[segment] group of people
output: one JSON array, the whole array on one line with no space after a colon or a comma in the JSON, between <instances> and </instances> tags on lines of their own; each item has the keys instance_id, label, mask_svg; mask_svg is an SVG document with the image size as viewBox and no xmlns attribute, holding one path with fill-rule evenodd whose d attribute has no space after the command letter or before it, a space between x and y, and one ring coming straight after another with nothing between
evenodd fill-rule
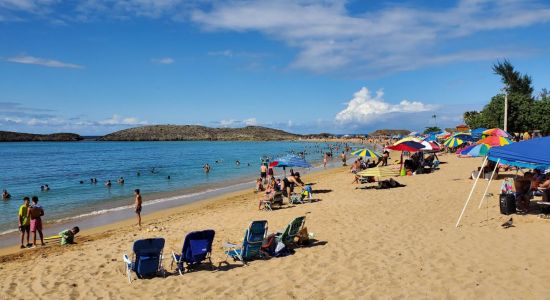
<instances>
[{"instance_id":1,"label":"group of people","mask_svg":"<svg viewBox=\"0 0 550 300\"><path fill-rule=\"evenodd\" d=\"M28 196L23 198L23 203L20 207L18 213L18 227L21 234L21 248L30 248L36 246L36 233L38 233L40 240L42 246L44 246L44 239L42 231L42 217L44 214L44 209L38 204L39 200L37 196L32 196L32 205L30 200ZM30 237L30 233L34 234L33 235L33 243L29 243ZM26 244L24 244L25 238L26 236Z\"/></svg>"},{"instance_id":2,"label":"group of people","mask_svg":"<svg viewBox=\"0 0 550 300\"><path fill-rule=\"evenodd\" d=\"M550 193L550 176L544 174L538 169L534 169L531 173L531 171L526 172L521 176L514 178L512 184L508 181L504 181L502 189L502 193L515 193L517 210L522 213L526 213L529 211L530 201L534 196L543 196L545 201L549 201Z\"/></svg>"},{"instance_id":3,"label":"group of people","mask_svg":"<svg viewBox=\"0 0 550 300\"><path fill-rule=\"evenodd\" d=\"M259 206L258 208L261 209L263 204L267 201L274 202L275 197L277 193L280 193L282 197L286 197L290 203L290 198L294 191L294 188L296 185L305 186L305 183L301 180L299 171L294 173L292 169L290 175L285 177L281 180L280 178L276 178L272 175L265 181L261 178L258 179L256 185L256 191L260 192L263 191L265 192L263 199L260 199ZM264 187L264 183L266 184Z\"/></svg>"}]
</instances>

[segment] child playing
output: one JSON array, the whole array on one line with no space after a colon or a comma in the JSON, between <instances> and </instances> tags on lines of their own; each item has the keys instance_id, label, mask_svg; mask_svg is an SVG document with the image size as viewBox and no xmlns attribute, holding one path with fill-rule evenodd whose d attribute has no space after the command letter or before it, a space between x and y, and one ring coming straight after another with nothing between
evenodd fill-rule
<instances>
[{"instance_id":1,"label":"child playing","mask_svg":"<svg viewBox=\"0 0 550 300\"><path fill-rule=\"evenodd\" d=\"M68 229L63 231L59 233L59 235L61 238L61 245L73 244L75 235L79 232L79 227L76 226L71 229Z\"/></svg>"}]
</instances>

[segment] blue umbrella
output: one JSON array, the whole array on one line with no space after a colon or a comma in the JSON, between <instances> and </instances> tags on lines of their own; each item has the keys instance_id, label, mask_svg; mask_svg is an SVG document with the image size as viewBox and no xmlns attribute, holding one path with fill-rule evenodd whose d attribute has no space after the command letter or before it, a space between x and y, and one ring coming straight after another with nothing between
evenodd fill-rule
<instances>
[{"instance_id":1,"label":"blue umbrella","mask_svg":"<svg viewBox=\"0 0 550 300\"><path fill-rule=\"evenodd\" d=\"M289 156L284 156L279 158L274 161L271 165L277 167L294 167L309 168L312 166L303 158L298 156L292 155L287 155Z\"/></svg>"}]
</instances>

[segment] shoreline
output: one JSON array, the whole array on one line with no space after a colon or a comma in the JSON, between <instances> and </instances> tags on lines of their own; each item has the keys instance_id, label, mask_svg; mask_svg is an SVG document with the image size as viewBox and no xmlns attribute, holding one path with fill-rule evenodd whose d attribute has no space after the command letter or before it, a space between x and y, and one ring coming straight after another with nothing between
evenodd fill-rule
<instances>
[{"instance_id":1,"label":"shoreline","mask_svg":"<svg viewBox=\"0 0 550 300\"><path fill-rule=\"evenodd\" d=\"M150 208L142 210L142 223L152 217L169 215L171 210L180 211L187 207L199 206L203 203L208 203L227 198L252 194L256 194L253 190L255 183L255 177L246 176L237 179L202 185L191 188L162 192L156 192L151 194L162 197L144 201L142 206ZM104 212L96 211L45 223L45 227L43 231L45 238L49 236L54 235L63 230L75 226L79 226L81 230L79 239L88 238L88 235L97 234L122 226L127 226L135 221L135 214L133 210L133 204L110 208ZM0 235L0 257L28 250L19 248L19 232L16 228L15 231ZM338 158L328 163L326 169L314 162L312 163L313 167L309 170L300 170L305 178L322 174L342 167ZM132 203L134 198L128 198L128 203Z\"/></svg>"}]
</instances>

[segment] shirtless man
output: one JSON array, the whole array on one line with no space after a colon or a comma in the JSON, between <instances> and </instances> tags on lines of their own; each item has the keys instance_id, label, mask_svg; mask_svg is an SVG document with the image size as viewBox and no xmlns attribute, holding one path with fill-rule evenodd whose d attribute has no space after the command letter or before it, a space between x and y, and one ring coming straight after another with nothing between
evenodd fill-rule
<instances>
[{"instance_id":1,"label":"shirtless man","mask_svg":"<svg viewBox=\"0 0 550 300\"><path fill-rule=\"evenodd\" d=\"M286 195L290 203L290 198L293 191L294 185L298 184L302 186L304 186L304 184L301 180L300 178L300 174L297 172L283 179L281 186L281 190L287 192L287 195Z\"/></svg>"},{"instance_id":2,"label":"shirtless man","mask_svg":"<svg viewBox=\"0 0 550 300\"><path fill-rule=\"evenodd\" d=\"M264 164L262 164L260 168L260 177L265 183L267 176L267 166Z\"/></svg>"},{"instance_id":3,"label":"shirtless man","mask_svg":"<svg viewBox=\"0 0 550 300\"><path fill-rule=\"evenodd\" d=\"M141 220L142 202L142 198L140 194L140 190L138 189L136 189L134 190L135 194L135 212L137 216L138 221L138 225L141 230Z\"/></svg>"}]
</instances>

